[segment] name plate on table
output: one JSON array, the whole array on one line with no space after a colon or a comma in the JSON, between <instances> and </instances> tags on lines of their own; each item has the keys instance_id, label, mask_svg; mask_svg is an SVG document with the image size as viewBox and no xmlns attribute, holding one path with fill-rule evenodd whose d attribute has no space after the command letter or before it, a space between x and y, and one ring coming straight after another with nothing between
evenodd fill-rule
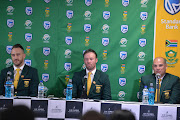
<instances>
[{"instance_id":1,"label":"name plate on table","mask_svg":"<svg viewBox=\"0 0 180 120\"><path fill-rule=\"evenodd\" d=\"M0 99L0 112L7 109L8 108L13 106L13 99Z\"/></svg>"},{"instance_id":2,"label":"name plate on table","mask_svg":"<svg viewBox=\"0 0 180 120\"><path fill-rule=\"evenodd\" d=\"M101 113L107 117L105 118L109 118L112 113L116 110L120 110L121 108L121 104L111 103L101 103Z\"/></svg>"},{"instance_id":3,"label":"name plate on table","mask_svg":"<svg viewBox=\"0 0 180 120\"><path fill-rule=\"evenodd\" d=\"M82 117L82 112L83 102L70 101L66 101L66 109L65 118L75 118L80 119L81 115Z\"/></svg>"},{"instance_id":4,"label":"name plate on table","mask_svg":"<svg viewBox=\"0 0 180 120\"><path fill-rule=\"evenodd\" d=\"M47 118L47 114L48 100L32 100L31 103L31 110L35 113L35 117L46 118Z\"/></svg>"},{"instance_id":5,"label":"name plate on table","mask_svg":"<svg viewBox=\"0 0 180 120\"><path fill-rule=\"evenodd\" d=\"M157 120L157 116L158 106L154 106L144 105L140 105L140 119L138 120Z\"/></svg>"},{"instance_id":6,"label":"name plate on table","mask_svg":"<svg viewBox=\"0 0 180 120\"><path fill-rule=\"evenodd\" d=\"M60 118L64 119L65 117L66 102L65 100L49 100L48 103L48 118L54 118L55 120L55 118L59 120L59 118Z\"/></svg>"},{"instance_id":7,"label":"name plate on table","mask_svg":"<svg viewBox=\"0 0 180 120\"><path fill-rule=\"evenodd\" d=\"M162 105L164 106L158 106L158 120L180 120L178 119L177 118L177 107L175 106L166 106Z\"/></svg>"},{"instance_id":8,"label":"name plate on table","mask_svg":"<svg viewBox=\"0 0 180 120\"><path fill-rule=\"evenodd\" d=\"M84 101L83 104L83 116L87 111L92 110L94 110L98 112L100 112L101 108L101 103L100 102L96 102Z\"/></svg>"}]
</instances>

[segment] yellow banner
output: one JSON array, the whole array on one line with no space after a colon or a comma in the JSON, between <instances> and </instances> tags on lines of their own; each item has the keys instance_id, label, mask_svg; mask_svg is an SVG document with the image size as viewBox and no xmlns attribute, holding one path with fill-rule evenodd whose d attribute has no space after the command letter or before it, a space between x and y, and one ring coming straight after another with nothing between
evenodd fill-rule
<instances>
[{"instance_id":1,"label":"yellow banner","mask_svg":"<svg viewBox=\"0 0 180 120\"><path fill-rule=\"evenodd\" d=\"M155 57L163 57L166 59L168 66L167 72L180 77L180 46L179 48L180 42L180 5L179 0L157 0L156 17L156 21L155 48Z\"/></svg>"}]
</instances>

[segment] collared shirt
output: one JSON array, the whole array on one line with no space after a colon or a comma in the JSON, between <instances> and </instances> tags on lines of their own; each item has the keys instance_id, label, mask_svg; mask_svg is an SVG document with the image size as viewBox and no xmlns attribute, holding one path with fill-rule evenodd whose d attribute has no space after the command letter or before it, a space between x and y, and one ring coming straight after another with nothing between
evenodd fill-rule
<instances>
[{"instance_id":1,"label":"collared shirt","mask_svg":"<svg viewBox=\"0 0 180 120\"><path fill-rule=\"evenodd\" d=\"M20 68L21 70L19 72L20 76L25 65L24 63ZM17 67L14 65L13 64L14 72L14 77L15 79L16 71Z\"/></svg>"},{"instance_id":2,"label":"collared shirt","mask_svg":"<svg viewBox=\"0 0 180 120\"><path fill-rule=\"evenodd\" d=\"M91 83L93 81L96 70L96 68L92 71L91 72ZM88 74L89 72L86 68L86 74L88 78Z\"/></svg>"},{"instance_id":3,"label":"collared shirt","mask_svg":"<svg viewBox=\"0 0 180 120\"><path fill-rule=\"evenodd\" d=\"M161 80L160 84L161 84L163 79L165 75L165 74L160 78Z\"/></svg>"}]
</instances>

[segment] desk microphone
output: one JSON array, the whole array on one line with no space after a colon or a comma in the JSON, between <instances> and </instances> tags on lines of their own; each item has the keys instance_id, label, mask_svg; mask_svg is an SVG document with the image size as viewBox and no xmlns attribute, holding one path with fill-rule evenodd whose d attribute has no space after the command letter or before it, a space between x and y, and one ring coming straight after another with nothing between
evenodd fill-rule
<instances>
[{"instance_id":1,"label":"desk microphone","mask_svg":"<svg viewBox=\"0 0 180 120\"><path fill-rule=\"evenodd\" d=\"M83 86L82 87L82 91L81 98L83 99L87 99L86 86L87 78L88 78L86 74L82 79Z\"/></svg>"},{"instance_id":2,"label":"desk microphone","mask_svg":"<svg viewBox=\"0 0 180 120\"><path fill-rule=\"evenodd\" d=\"M7 81L10 80L10 76L13 74L9 71L7 73Z\"/></svg>"},{"instance_id":3,"label":"desk microphone","mask_svg":"<svg viewBox=\"0 0 180 120\"><path fill-rule=\"evenodd\" d=\"M158 73L154 76L158 79L160 79L160 75L161 77L160 73Z\"/></svg>"}]
</instances>

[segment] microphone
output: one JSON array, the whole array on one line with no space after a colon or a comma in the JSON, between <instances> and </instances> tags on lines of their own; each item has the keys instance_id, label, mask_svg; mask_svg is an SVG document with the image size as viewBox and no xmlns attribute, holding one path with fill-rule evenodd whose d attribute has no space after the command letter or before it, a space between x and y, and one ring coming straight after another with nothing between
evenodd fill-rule
<instances>
[{"instance_id":1,"label":"microphone","mask_svg":"<svg viewBox=\"0 0 180 120\"><path fill-rule=\"evenodd\" d=\"M83 79L83 89L85 89L86 83L88 76L86 74Z\"/></svg>"},{"instance_id":2,"label":"microphone","mask_svg":"<svg viewBox=\"0 0 180 120\"><path fill-rule=\"evenodd\" d=\"M86 74L82 79L83 84L82 89L82 93L80 98L85 99L87 99L86 88L86 84L88 76Z\"/></svg>"},{"instance_id":3,"label":"microphone","mask_svg":"<svg viewBox=\"0 0 180 120\"><path fill-rule=\"evenodd\" d=\"M10 80L10 76L13 74L9 71L7 73L7 81Z\"/></svg>"},{"instance_id":4,"label":"microphone","mask_svg":"<svg viewBox=\"0 0 180 120\"><path fill-rule=\"evenodd\" d=\"M154 76L158 79L160 79L160 75L161 77L160 73L158 73Z\"/></svg>"},{"instance_id":5,"label":"microphone","mask_svg":"<svg viewBox=\"0 0 180 120\"><path fill-rule=\"evenodd\" d=\"M7 73L7 76L11 76L12 74L9 70Z\"/></svg>"}]
</instances>

